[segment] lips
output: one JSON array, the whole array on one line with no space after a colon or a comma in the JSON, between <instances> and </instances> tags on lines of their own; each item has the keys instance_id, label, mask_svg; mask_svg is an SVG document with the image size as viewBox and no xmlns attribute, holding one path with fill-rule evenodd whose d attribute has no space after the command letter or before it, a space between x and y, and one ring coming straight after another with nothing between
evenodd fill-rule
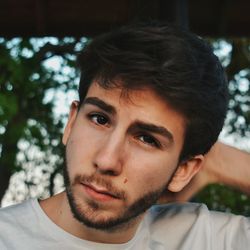
<instances>
[{"instance_id":1,"label":"lips","mask_svg":"<svg viewBox=\"0 0 250 250\"><path fill-rule=\"evenodd\" d=\"M99 186L87 183L82 183L85 189L88 194L96 199L103 200L103 201L105 200L114 199L118 199L118 197L113 193L102 187L99 187Z\"/></svg>"}]
</instances>

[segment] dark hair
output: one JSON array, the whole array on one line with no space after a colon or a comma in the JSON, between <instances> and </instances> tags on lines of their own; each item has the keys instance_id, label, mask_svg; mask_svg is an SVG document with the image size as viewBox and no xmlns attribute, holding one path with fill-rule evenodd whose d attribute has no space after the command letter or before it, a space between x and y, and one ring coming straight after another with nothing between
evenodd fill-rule
<instances>
[{"instance_id":1,"label":"dark hair","mask_svg":"<svg viewBox=\"0 0 250 250\"><path fill-rule=\"evenodd\" d=\"M170 25L154 23L146 24L128 25L93 39L85 48L79 58L79 62L81 70L81 76L79 89L80 105L85 97L89 87L94 80L98 80L98 84L105 88L117 87L114 79L120 79L119 84L122 84L122 89L127 90L149 87L172 107L186 118L186 126L184 143L179 160L183 161L198 154L205 154L216 141L223 125L227 109L228 98L227 81L222 67L217 57L213 54L213 50L206 42L196 35L181 30Z\"/></svg>"}]
</instances>

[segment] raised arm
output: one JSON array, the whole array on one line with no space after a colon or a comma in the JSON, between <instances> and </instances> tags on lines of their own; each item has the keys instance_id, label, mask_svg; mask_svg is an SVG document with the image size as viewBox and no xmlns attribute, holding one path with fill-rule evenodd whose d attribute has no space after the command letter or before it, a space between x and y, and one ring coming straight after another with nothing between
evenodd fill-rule
<instances>
[{"instance_id":1,"label":"raised arm","mask_svg":"<svg viewBox=\"0 0 250 250\"><path fill-rule=\"evenodd\" d=\"M208 183L222 183L226 185L231 186L238 189L247 194L250 195L250 154L231 146L219 142L214 145L212 150L207 155L205 159L203 170L207 175L208 179Z\"/></svg>"},{"instance_id":2,"label":"raised arm","mask_svg":"<svg viewBox=\"0 0 250 250\"><path fill-rule=\"evenodd\" d=\"M169 193L166 197L166 201L188 201L197 193L202 189L209 184L216 183L221 183L236 188L249 195L250 195L250 154L234 147L232 147L220 142L217 142L205 157L202 169L181 192L177 193Z\"/></svg>"}]
</instances>

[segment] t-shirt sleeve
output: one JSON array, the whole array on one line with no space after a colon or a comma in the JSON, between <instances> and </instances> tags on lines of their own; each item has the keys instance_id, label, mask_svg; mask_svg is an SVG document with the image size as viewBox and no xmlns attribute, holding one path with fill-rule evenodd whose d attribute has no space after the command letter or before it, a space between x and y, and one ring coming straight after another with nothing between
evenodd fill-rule
<instances>
[{"instance_id":1,"label":"t-shirt sleeve","mask_svg":"<svg viewBox=\"0 0 250 250\"><path fill-rule=\"evenodd\" d=\"M250 249L250 218L244 217L239 215L235 215L226 213L216 212L210 212L211 226L211 231L215 240L218 241L222 241L220 242L224 244L224 249L237 249L245 250Z\"/></svg>"},{"instance_id":2,"label":"t-shirt sleeve","mask_svg":"<svg viewBox=\"0 0 250 250\"><path fill-rule=\"evenodd\" d=\"M151 221L150 225L151 231L151 237L156 241L167 247L165 249L187 250L185 249L200 250L250 250L250 218L226 213L210 211L205 204L183 203L175 203L167 205L157 206L151 211Z\"/></svg>"}]
</instances>

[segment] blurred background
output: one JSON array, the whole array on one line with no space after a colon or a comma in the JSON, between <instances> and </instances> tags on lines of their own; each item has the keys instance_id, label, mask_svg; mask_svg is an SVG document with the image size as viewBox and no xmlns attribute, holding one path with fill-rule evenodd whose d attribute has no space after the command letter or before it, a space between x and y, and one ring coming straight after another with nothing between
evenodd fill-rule
<instances>
[{"instance_id":1,"label":"blurred background","mask_svg":"<svg viewBox=\"0 0 250 250\"><path fill-rule=\"evenodd\" d=\"M69 1L63 0L12 0L6 1L0 0L0 197L1 205L5 206L16 203L32 197L47 197L62 190L63 184L62 172L64 149L61 143L61 136L67 117L71 101L77 98L76 92L80 73L76 67L76 56L92 38L101 33L110 30L127 23L138 21L159 20L174 23L201 36L209 41L212 45L216 54L220 59L228 74L230 94L229 110L225 126L221 135L221 140L245 150L250 151L250 88L249 84L250 76L250 1L246 0L133 0L73 0ZM250 215L250 198L236 190L218 184L209 186L203 190L193 200L206 203L212 210L229 211L237 214Z\"/></svg>"}]
</instances>

